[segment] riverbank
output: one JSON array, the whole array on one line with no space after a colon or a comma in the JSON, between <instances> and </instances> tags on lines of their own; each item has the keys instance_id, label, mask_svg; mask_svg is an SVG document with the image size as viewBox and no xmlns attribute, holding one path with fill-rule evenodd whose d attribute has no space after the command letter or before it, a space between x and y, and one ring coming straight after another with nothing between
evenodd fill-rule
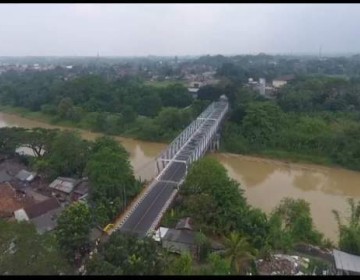
<instances>
[{"instance_id":1,"label":"riverbank","mask_svg":"<svg viewBox=\"0 0 360 280\"><path fill-rule=\"evenodd\" d=\"M138 137L130 132L121 134L110 134L105 132L97 131L91 129L87 127L81 122L76 123L72 121L66 120L59 120L56 118L47 114L45 114L39 111L35 112L29 110L24 108L0 105L0 112L5 113L10 115L14 115L22 118L38 122L48 125L52 126L55 128L59 128L79 130L95 134L102 135L114 136L116 138L125 138L131 140L142 141L152 143L164 144L168 144L170 141L155 141L145 140Z\"/></svg>"},{"instance_id":2,"label":"riverbank","mask_svg":"<svg viewBox=\"0 0 360 280\"><path fill-rule=\"evenodd\" d=\"M24 108L0 105L0 112L11 114L24 118L40 122L57 127L60 127L74 129L79 129L98 134L102 134L134 140L162 144L167 144L171 141L151 141L137 137L136 134L130 133L126 133L114 135L108 134L107 133L94 131L85 126L81 123L76 123L71 121L57 120L53 117L41 112L33 112ZM333 168L339 168L349 170L358 171L337 165L332 162L330 158L321 156L301 154L279 150L265 150L254 153L243 154L243 155L252 157L261 158L265 160L272 159L287 163L312 164ZM220 153L230 153L240 155L238 153L221 148Z\"/></svg>"}]
</instances>

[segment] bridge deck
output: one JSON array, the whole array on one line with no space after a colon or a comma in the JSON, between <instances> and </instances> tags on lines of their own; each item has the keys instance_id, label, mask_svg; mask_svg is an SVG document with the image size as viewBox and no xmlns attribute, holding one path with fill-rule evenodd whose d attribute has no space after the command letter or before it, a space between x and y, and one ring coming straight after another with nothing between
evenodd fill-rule
<instances>
[{"instance_id":1,"label":"bridge deck","mask_svg":"<svg viewBox=\"0 0 360 280\"><path fill-rule=\"evenodd\" d=\"M202 114L201 117L205 120L201 125L185 143L183 147L175 154L173 159L183 161L183 162L173 161L169 163L159 176L149 192L145 196L141 202L134 210L118 229L120 232L130 232L138 235L142 237L148 234L149 231L158 217L166 203L173 197L174 191L177 191L177 187L184 179L186 175L186 163L195 152L206 136L209 131L227 108L227 103L218 102L212 107L212 111L207 110L206 114ZM208 147L203 147L204 152Z\"/></svg>"}]
</instances>

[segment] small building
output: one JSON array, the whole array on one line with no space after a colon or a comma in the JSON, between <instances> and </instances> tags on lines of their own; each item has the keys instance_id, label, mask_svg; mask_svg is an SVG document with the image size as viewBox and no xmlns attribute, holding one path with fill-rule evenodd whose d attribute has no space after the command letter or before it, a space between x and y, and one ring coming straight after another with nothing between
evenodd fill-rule
<instances>
[{"instance_id":1,"label":"small building","mask_svg":"<svg viewBox=\"0 0 360 280\"><path fill-rule=\"evenodd\" d=\"M265 96L266 80L265 78L260 78L259 81L259 89L260 95Z\"/></svg>"},{"instance_id":2,"label":"small building","mask_svg":"<svg viewBox=\"0 0 360 280\"><path fill-rule=\"evenodd\" d=\"M196 234L195 232L186 230L168 229L165 235L161 238L162 247L165 248L171 252L182 254L180 253L185 252L189 251L192 253L196 252L195 236Z\"/></svg>"},{"instance_id":3,"label":"small building","mask_svg":"<svg viewBox=\"0 0 360 280\"><path fill-rule=\"evenodd\" d=\"M287 75L285 76L284 76L277 78L273 80L272 84L274 88L279 88L285 85L290 81L294 79L294 75Z\"/></svg>"},{"instance_id":4,"label":"small building","mask_svg":"<svg viewBox=\"0 0 360 280\"><path fill-rule=\"evenodd\" d=\"M347 253L334 249L333 252L334 259L336 272L337 275L360 275L360 256L358 256Z\"/></svg>"},{"instance_id":5,"label":"small building","mask_svg":"<svg viewBox=\"0 0 360 280\"><path fill-rule=\"evenodd\" d=\"M188 88L188 92L191 94L192 98L196 99L197 97L197 93L199 90L199 88Z\"/></svg>"},{"instance_id":6,"label":"small building","mask_svg":"<svg viewBox=\"0 0 360 280\"><path fill-rule=\"evenodd\" d=\"M63 210L59 202L56 198L50 198L43 201L20 209L15 211L14 212L15 219L18 221L28 221L33 223L40 234L54 229L57 225L57 219Z\"/></svg>"},{"instance_id":7,"label":"small building","mask_svg":"<svg viewBox=\"0 0 360 280\"><path fill-rule=\"evenodd\" d=\"M63 177L59 177L53 181L49 186L49 188L53 191L53 195L54 195L60 199L58 200L64 201L67 199L69 199L72 192L77 183L77 179Z\"/></svg>"},{"instance_id":8,"label":"small building","mask_svg":"<svg viewBox=\"0 0 360 280\"><path fill-rule=\"evenodd\" d=\"M77 201L81 199L86 197L89 191L89 181L87 180L83 180L79 182L75 187L72 194L72 201Z\"/></svg>"}]
</instances>

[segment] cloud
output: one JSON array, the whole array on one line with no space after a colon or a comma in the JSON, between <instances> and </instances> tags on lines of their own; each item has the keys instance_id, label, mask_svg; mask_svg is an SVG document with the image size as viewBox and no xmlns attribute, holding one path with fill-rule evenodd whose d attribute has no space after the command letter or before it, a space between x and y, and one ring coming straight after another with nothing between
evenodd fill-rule
<instances>
[{"instance_id":1,"label":"cloud","mask_svg":"<svg viewBox=\"0 0 360 280\"><path fill-rule=\"evenodd\" d=\"M355 51L360 50L360 39L358 27L360 23L360 5L300 4L2 4L0 11L0 55L62 55L71 55L75 53L82 55L93 55L99 50L102 55L139 55L156 54L170 55L201 54L225 54L268 52L316 52L322 43L325 50L336 52Z\"/></svg>"}]
</instances>

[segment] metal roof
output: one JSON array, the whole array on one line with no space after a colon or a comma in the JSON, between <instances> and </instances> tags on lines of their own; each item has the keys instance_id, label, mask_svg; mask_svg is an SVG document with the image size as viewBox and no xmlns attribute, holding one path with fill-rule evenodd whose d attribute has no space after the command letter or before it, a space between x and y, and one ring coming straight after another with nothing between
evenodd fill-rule
<instances>
[{"instance_id":1,"label":"metal roof","mask_svg":"<svg viewBox=\"0 0 360 280\"><path fill-rule=\"evenodd\" d=\"M333 250L333 254L335 261L336 269L343 270L343 271L360 272L360 256L358 256L350 254L335 249Z\"/></svg>"},{"instance_id":2,"label":"metal roof","mask_svg":"<svg viewBox=\"0 0 360 280\"><path fill-rule=\"evenodd\" d=\"M68 194L72 192L75 186L76 182L76 180L71 178L59 177L57 179L52 182L49 186L49 187L63 192Z\"/></svg>"},{"instance_id":3,"label":"metal roof","mask_svg":"<svg viewBox=\"0 0 360 280\"><path fill-rule=\"evenodd\" d=\"M168 229L168 230L163 238L163 240L181 243L190 244L194 244L195 242L195 232L184 230Z\"/></svg>"}]
</instances>

